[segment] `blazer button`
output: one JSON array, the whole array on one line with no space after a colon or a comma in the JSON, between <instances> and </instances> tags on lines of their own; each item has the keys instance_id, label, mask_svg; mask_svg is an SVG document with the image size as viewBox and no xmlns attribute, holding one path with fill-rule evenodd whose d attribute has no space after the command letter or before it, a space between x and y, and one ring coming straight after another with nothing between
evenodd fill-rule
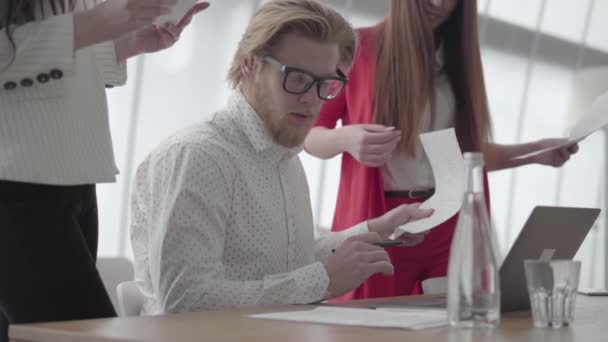
<instances>
[{"instance_id":1,"label":"blazer button","mask_svg":"<svg viewBox=\"0 0 608 342\"><path fill-rule=\"evenodd\" d=\"M4 86L3 84L5 90L13 90L17 88L17 83L13 81L9 81L5 83L4 82Z\"/></svg>"},{"instance_id":2,"label":"blazer button","mask_svg":"<svg viewBox=\"0 0 608 342\"><path fill-rule=\"evenodd\" d=\"M29 78L26 78L21 80L20 85L24 87L30 87L34 84L33 80Z\"/></svg>"},{"instance_id":3,"label":"blazer button","mask_svg":"<svg viewBox=\"0 0 608 342\"><path fill-rule=\"evenodd\" d=\"M49 75L45 73L42 73L37 76L37 81L40 83L46 83L50 80L50 76Z\"/></svg>"},{"instance_id":4,"label":"blazer button","mask_svg":"<svg viewBox=\"0 0 608 342\"><path fill-rule=\"evenodd\" d=\"M50 77L56 80L61 79L63 77L63 73L62 71L57 69L54 69L50 71Z\"/></svg>"}]
</instances>

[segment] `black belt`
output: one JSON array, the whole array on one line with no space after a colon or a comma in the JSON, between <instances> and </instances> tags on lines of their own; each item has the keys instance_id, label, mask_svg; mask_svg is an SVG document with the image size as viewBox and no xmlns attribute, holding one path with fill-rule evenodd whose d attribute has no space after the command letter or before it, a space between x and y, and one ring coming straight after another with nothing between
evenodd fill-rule
<instances>
[{"instance_id":1,"label":"black belt","mask_svg":"<svg viewBox=\"0 0 608 342\"><path fill-rule=\"evenodd\" d=\"M419 190L394 191L385 191L385 197L396 198L406 198L413 199L428 198L432 196L435 192L435 188L429 188L431 189Z\"/></svg>"}]
</instances>

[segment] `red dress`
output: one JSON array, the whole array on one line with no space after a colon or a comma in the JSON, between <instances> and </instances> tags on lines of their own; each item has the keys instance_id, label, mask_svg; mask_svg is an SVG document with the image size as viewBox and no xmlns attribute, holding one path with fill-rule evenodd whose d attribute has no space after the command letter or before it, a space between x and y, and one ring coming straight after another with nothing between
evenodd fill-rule
<instances>
[{"instance_id":1,"label":"red dress","mask_svg":"<svg viewBox=\"0 0 608 342\"><path fill-rule=\"evenodd\" d=\"M420 284L423 279L446 276L450 245L457 220L457 215L444 223L432 229L421 244L414 247L395 247L386 249L396 270L392 277L378 274L371 277L355 290L340 298L345 300L406 295L421 293ZM343 230L361 222L380 216L389 210L403 203L421 202L418 200L399 198L385 198L381 169L366 166L360 163L348 153L343 153L339 189L332 230L337 231ZM358 30L359 44L353 65L349 74L349 83L341 95L334 100L325 102L315 125L333 129L340 118L343 125L373 123L373 118L375 95L376 47L376 32L374 27Z\"/></svg>"}]
</instances>

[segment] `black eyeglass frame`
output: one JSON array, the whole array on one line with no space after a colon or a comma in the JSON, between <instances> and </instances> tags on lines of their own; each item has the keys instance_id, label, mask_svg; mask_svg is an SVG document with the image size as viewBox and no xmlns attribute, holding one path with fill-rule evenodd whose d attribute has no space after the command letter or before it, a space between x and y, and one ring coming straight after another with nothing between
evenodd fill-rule
<instances>
[{"instance_id":1,"label":"black eyeglass frame","mask_svg":"<svg viewBox=\"0 0 608 342\"><path fill-rule=\"evenodd\" d=\"M273 57L268 55L263 57L263 59L273 65L277 66L283 74L283 81L282 86L284 91L291 94L298 95L302 95L309 91L312 86L316 84L317 88L317 96L323 100L333 100L341 94L346 86L349 80L343 72L338 68L336 69L337 77L319 77L309 71L299 68L287 66L283 64ZM293 72L299 72L308 75L313 81L303 90L299 92L288 90L286 86L288 75ZM339 81L343 83L341 89L335 96L328 98L322 96L320 86L323 81L327 81L329 80Z\"/></svg>"}]
</instances>

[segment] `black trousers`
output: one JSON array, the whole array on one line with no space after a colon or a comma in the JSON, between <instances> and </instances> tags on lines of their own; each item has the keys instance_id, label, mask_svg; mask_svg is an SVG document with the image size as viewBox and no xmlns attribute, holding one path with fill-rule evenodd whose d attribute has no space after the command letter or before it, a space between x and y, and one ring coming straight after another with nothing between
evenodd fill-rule
<instances>
[{"instance_id":1,"label":"black trousers","mask_svg":"<svg viewBox=\"0 0 608 342\"><path fill-rule=\"evenodd\" d=\"M53 186L0 181L0 342L8 341L8 324L110 317L117 316L104 288L96 267L98 228L96 193L94 185L74 186Z\"/></svg>"}]
</instances>

